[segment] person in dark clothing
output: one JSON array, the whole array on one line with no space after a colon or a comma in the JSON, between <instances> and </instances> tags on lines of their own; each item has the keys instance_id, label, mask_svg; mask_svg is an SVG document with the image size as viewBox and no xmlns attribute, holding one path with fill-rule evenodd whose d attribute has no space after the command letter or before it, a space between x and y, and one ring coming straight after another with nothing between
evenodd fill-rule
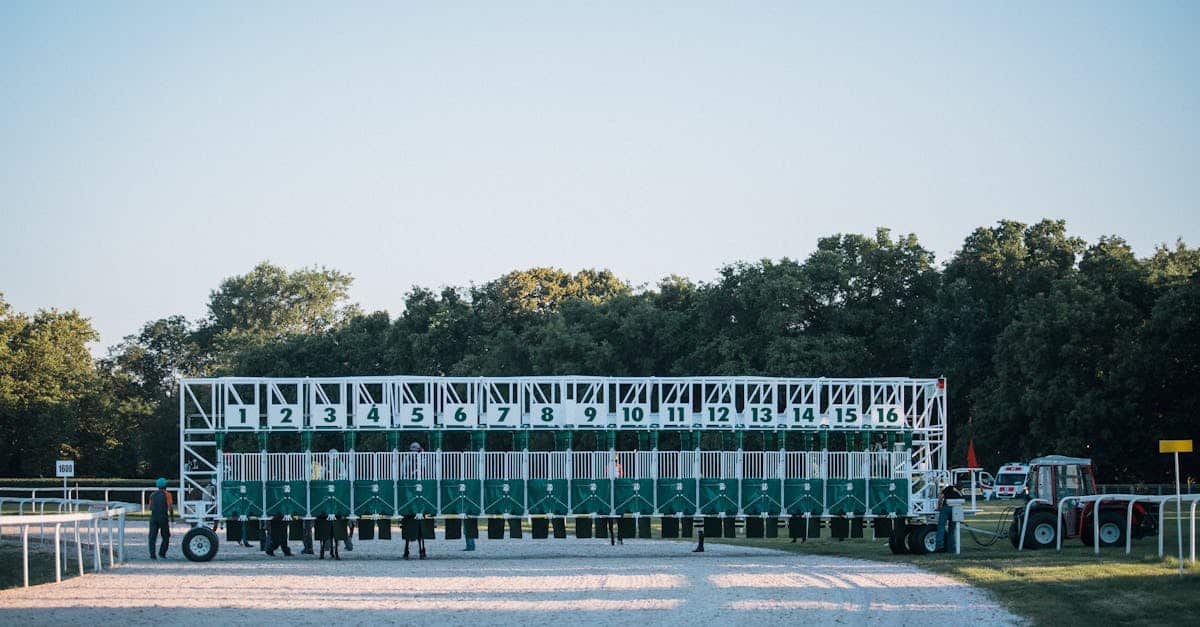
<instances>
[{"instance_id":1,"label":"person in dark clothing","mask_svg":"<svg viewBox=\"0 0 1200 627\"><path fill-rule=\"evenodd\" d=\"M270 537L266 554L273 557L275 556L275 549L281 548L284 556L288 557L292 556L292 552L288 544L288 534L287 523L283 521L282 516L278 515L271 520L269 527L269 533Z\"/></svg>"},{"instance_id":2,"label":"person in dark clothing","mask_svg":"<svg viewBox=\"0 0 1200 627\"><path fill-rule=\"evenodd\" d=\"M173 519L171 495L166 490L167 482L166 478L157 478L156 483L157 490L151 494L150 501L149 546L150 558L166 557L170 535L169 526ZM155 547L156 541L159 534L161 534L161 545L156 554Z\"/></svg>"},{"instance_id":3,"label":"person in dark clothing","mask_svg":"<svg viewBox=\"0 0 1200 627\"><path fill-rule=\"evenodd\" d=\"M946 543L946 538L952 518L952 509L947 501L951 499L962 499L963 495L953 484L949 484L942 490L939 505L936 538L936 552L944 552L947 550Z\"/></svg>"}]
</instances>

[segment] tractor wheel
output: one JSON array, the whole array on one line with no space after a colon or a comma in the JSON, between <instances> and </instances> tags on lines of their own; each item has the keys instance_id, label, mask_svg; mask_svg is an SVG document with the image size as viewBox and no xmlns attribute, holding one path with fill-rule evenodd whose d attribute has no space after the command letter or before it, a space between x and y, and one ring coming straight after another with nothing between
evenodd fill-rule
<instances>
[{"instance_id":1,"label":"tractor wheel","mask_svg":"<svg viewBox=\"0 0 1200 627\"><path fill-rule=\"evenodd\" d=\"M898 555L906 554L909 552L906 543L906 536L908 531L908 527L904 525L897 525L889 536L888 543L889 548L893 554Z\"/></svg>"},{"instance_id":2,"label":"tractor wheel","mask_svg":"<svg viewBox=\"0 0 1200 627\"><path fill-rule=\"evenodd\" d=\"M196 562L204 562L212 560L217 553L219 541L215 533L206 527L202 525L193 528L185 534L182 544L182 552L188 560Z\"/></svg>"},{"instance_id":3,"label":"tractor wheel","mask_svg":"<svg viewBox=\"0 0 1200 627\"><path fill-rule=\"evenodd\" d=\"M922 555L934 552L936 549L936 526L928 524L913 527L907 537L907 547L910 553L917 555Z\"/></svg>"},{"instance_id":4,"label":"tractor wheel","mask_svg":"<svg viewBox=\"0 0 1200 627\"><path fill-rule=\"evenodd\" d=\"M1099 538L1101 547L1123 546L1125 542L1125 518L1121 513L1110 510L1101 510L1099 517ZM1089 519L1083 525L1080 536L1083 543L1088 546L1094 546L1093 529L1093 522Z\"/></svg>"},{"instance_id":5,"label":"tractor wheel","mask_svg":"<svg viewBox=\"0 0 1200 627\"><path fill-rule=\"evenodd\" d=\"M1053 513L1046 511L1037 511L1030 514L1026 529L1025 548L1036 549L1052 548L1056 545L1057 527L1057 519Z\"/></svg>"}]
</instances>

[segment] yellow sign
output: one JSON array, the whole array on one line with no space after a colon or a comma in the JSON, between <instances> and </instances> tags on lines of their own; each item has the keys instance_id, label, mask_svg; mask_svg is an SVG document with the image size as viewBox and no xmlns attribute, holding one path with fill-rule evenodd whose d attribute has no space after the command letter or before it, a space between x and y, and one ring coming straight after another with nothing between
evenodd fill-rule
<instances>
[{"instance_id":1,"label":"yellow sign","mask_svg":"<svg viewBox=\"0 0 1200 627\"><path fill-rule=\"evenodd\" d=\"M1193 452L1193 440L1160 440L1159 445L1160 453L1189 453Z\"/></svg>"}]
</instances>

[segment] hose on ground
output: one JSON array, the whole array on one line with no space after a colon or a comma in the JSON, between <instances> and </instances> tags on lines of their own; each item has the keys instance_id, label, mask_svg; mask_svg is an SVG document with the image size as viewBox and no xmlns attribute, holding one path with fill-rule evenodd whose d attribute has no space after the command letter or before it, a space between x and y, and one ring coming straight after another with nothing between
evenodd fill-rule
<instances>
[{"instance_id":1,"label":"hose on ground","mask_svg":"<svg viewBox=\"0 0 1200 627\"><path fill-rule=\"evenodd\" d=\"M1007 536L1007 529L1011 523L1015 506L1004 510L997 522L994 530L986 539L982 540L978 537L974 531L969 528L967 530L972 539L980 546L989 547L993 545L1000 539Z\"/></svg>"}]
</instances>

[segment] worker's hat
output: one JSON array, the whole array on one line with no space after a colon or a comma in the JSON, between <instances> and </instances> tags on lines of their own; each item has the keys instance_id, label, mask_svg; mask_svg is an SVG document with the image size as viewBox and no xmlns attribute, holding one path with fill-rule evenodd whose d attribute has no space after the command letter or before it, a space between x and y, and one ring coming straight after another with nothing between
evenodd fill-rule
<instances>
[{"instance_id":1,"label":"worker's hat","mask_svg":"<svg viewBox=\"0 0 1200 627\"><path fill-rule=\"evenodd\" d=\"M168 482L166 478L161 477L156 480L155 484L157 488L165 488Z\"/></svg>"},{"instance_id":2,"label":"worker's hat","mask_svg":"<svg viewBox=\"0 0 1200 627\"><path fill-rule=\"evenodd\" d=\"M414 441L410 445L410 451L414 452L418 452L422 449L419 443Z\"/></svg>"}]
</instances>

